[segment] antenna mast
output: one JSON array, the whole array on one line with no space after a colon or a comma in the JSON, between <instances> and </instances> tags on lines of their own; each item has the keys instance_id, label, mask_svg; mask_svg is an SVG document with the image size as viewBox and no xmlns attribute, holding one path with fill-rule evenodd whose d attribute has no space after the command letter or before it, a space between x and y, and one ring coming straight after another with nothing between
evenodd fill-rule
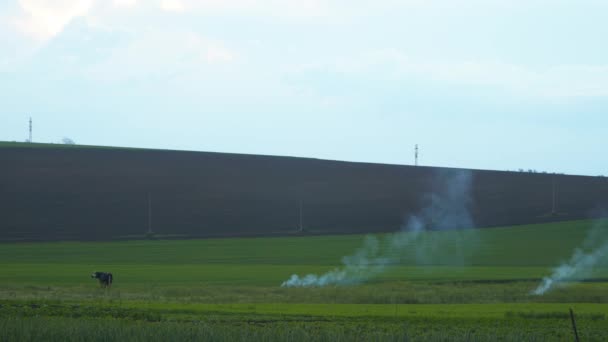
<instances>
[{"instance_id":1,"label":"antenna mast","mask_svg":"<svg viewBox=\"0 0 608 342\"><path fill-rule=\"evenodd\" d=\"M32 118L30 116L29 121L29 138L28 142L31 143L32 143L32 130L33 126L32 122Z\"/></svg>"},{"instance_id":2,"label":"antenna mast","mask_svg":"<svg viewBox=\"0 0 608 342\"><path fill-rule=\"evenodd\" d=\"M418 166L418 162L419 148L417 143L415 146L415 166Z\"/></svg>"}]
</instances>

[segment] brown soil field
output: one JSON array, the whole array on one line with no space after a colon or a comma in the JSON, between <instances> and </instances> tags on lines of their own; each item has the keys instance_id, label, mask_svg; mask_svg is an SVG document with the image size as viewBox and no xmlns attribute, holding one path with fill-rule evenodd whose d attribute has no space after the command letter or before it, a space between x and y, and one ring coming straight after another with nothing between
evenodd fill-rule
<instances>
[{"instance_id":1,"label":"brown soil field","mask_svg":"<svg viewBox=\"0 0 608 342\"><path fill-rule=\"evenodd\" d=\"M367 233L397 231L408 216L417 212L424 203L423 199L432 189L436 173L455 169L331 161L303 158L178 151L98 148L0 147L0 241L53 240L85 240L141 238L146 236L149 218L148 193L151 198L151 223L155 237L174 238ZM599 208L608 206L608 178L535 173L471 170L473 177L471 213L477 227L484 227L588 218ZM556 192L557 214L552 214L554 181ZM299 232L300 207L302 211L303 232Z\"/></svg>"}]
</instances>

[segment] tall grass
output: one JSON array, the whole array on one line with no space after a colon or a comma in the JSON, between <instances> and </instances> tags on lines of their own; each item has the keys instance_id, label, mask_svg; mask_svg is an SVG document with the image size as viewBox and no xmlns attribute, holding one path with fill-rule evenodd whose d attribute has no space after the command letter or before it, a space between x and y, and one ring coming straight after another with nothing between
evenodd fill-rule
<instances>
[{"instance_id":1,"label":"tall grass","mask_svg":"<svg viewBox=\"0 0 608 342\"><path fill-rule=\"evenodd\" d=\"M32 317L28 318L0 317L0 341L548 341L573 340L568 319L534 319L533 321L517 318L509 320L490 320L486 319L474 320L461 319L389 321L362 320L318 322L262 322L258 321L224 322L172 322L152 323L141 321L131 322L108 318L83 319L48 317ZM608 337L604 322L583 321L580 324L581 339L589 341L605 341Z\"/></svg>"},{"instance_id":2,"label":"tall grass","mask_svg":"<svg viewBox=\"0 0 608 342\"><path fill-rule=\"evenodd\" d=\"M323 272L340 264L342 256L351 253L362 243L363 236L338 236L286 238L228 239L173 241L145 241L0 244L0 341L165 341L169 340L234 341L486 341L490 340L511 341L572 340L571 328L566 309L571 305L577 309L580 338L587 341L608 341L607 311L599 304L550 304L555 303L608 303L608 269L599 269L588 281L558 286L546 296L530 296L530 292L555 264L568 257L585 236L590 222L579 221L555 224L480 230L477 238L465 247L475 249L474 257L468 265L417 265L414 255L405 250L400 264L388 267L386 273L368 283L355 286L314 288L281 288L279 284L293 273ZM115 282L111 289L102 289L88 275L94 270L114 272Z\"/></svg>"},{"instance_id":3,"label":"tall grass","mask_svg":"<svg viewBox=\"0 0 608 342\"><path fill-rule=\"evenodd\" d=\"M416 282L392 281L343 287L303 288L281 288L277 286L215 285L196 284L186 285L173 285L157 284L123 287L117 284L111 289L101 289L93 282L87 285L73 286L38 286L15 284L0 284L0 300L38 300L92 302L126 302L130 301L168 303L305 303L402 304L461 304L484 303L608 303L608 282L586 282L559 286L553 291L543 296L535 296L528 294L537 285L536 281L488 282Z\"/></svg>"}]
</instances>

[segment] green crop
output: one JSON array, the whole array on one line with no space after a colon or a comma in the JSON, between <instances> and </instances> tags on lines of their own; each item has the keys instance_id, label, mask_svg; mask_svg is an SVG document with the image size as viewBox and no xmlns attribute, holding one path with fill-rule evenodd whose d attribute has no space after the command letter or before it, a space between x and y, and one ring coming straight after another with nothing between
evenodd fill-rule
<instances>
[{"instance_id":1,"label":"green crop","mask_svg":"<svg viewBox=\"0 0 608 342\"><path fill-rule=\"evenodd\" d=\"M358 285L303 288L282 288L279 284L293 274L322 273L341 266L343 256L351 254L364 243L365 235L274 238L28 243L0 244L0 340L71 340L75 341L120 340L195 340L238 341L242 340L349 341L353 340L470 341L500 340L504 341L573 340L568 309L574 308L582 341L608 341L608 268L602 263L583 278L569 279L544 296L534 296L529 293L551 269L569 258L575 248L581 245L594 221L577 221L560 223L475 230L463 235L458 232L428 232L398 256L398 263L389 264L382 273ZM465 259L440 258L433 262L420 262L415 251L440 244L448 252L456 239L467 254ZM90 276L91 271L111 271L116 281L110 289L101 288ZM379 236L380 248L390 240L390 234Z\"/></svg>"}]
</instances>

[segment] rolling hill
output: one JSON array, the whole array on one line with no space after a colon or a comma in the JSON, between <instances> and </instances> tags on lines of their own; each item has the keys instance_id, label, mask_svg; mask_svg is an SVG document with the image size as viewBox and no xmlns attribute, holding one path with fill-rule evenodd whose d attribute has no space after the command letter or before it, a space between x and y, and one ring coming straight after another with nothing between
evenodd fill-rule
<instances>
[{"instance_id":1,"label":"rolling hill","mask_svg":"<svg viewBox=\"0 0 608 342\"><path fill-rule=\"evenodd\" d=\"M438 173L453 172L457 169L347 162L302 158L220 153L30 144L6 144L0 145L0 241L45 240L85 240L142 238L150 227L156 236L181 238L222 236L226 237L241 236L322 234L340 234L396 231L408 216L417 212L425 205L425 196L431 193ZM594 216L597 208L608 206L608 178L535 173L471 170L473 180L470 209L475 225L481 227L582 219Z\"/></svg>"}]
</instances>

